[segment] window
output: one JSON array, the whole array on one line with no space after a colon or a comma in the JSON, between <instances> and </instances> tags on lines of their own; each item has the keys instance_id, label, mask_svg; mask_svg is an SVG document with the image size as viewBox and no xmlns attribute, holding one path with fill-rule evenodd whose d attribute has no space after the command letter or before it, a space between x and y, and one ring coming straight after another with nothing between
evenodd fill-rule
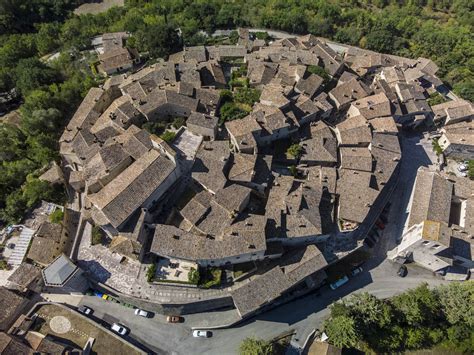
<instances>
[{"instance_id":1,"label":"window","mask_svg":"<svg viewBox=\"0 0 474 355\"><path fill-rule=\"evenodd\" d=\"M425 245L429 244L429 241L423 241L423 243L421 244Z\"/></svg>"},{"instance_id":2,"label":"window","mask_svg":"<svg viewBox=\"0 0 474 355\"><path fill-rule=\"evenodd\" d=\"M433 248L437 249L441 247L439 244L436 244L432 246Z\"/></svg>"}]
</instances>

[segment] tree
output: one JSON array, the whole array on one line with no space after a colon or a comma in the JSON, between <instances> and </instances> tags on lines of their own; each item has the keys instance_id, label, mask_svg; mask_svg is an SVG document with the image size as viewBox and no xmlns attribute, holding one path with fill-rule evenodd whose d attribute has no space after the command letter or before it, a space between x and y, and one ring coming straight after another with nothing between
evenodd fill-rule
<instances>
[{"instance_id":1,"label":"tree","mask_svg":"<svg viewBox=\"0 0 474 355\"><path fill-rule=\"evenodd\" d=\"M62 119L62 114L58 109L54 108L50 108L46 109L41 109L35 110L30 114L25 112L22 116L21 127L28 135L32 136L37 135L40 133L56 133Z\"/></svg>"},{"instance_id":2,"label":"tree","mask_svg":"<svg viewBox=\"0 0 474 355\"><path fill-rule=\"evenodd\" d=\"M39 25L39 29L38 34L36 37L36 45L38 50L41 55L44 55L50 53L58 48L61 44L60 39L58 36L61 27L60 23L54 22L52 23L43 23Z\"/></svg>"},{"instance_id":3,"label":"tree","mask_svg":"<svg viewBox=\"0 0 474 355\"><path fill-rule=\"evenodd\" d=\"M472 327L474 326L474 310L471 303L474 301L474 284L473 280L468 282L458 283L451 283L447 285L440 286L436 291L443 311L449 323L454 324L464 323Z\"/></svg>"},{"instance_id":4,"label":"tree","mask_svg":"<svg viewBox=\"0 0 474 355\"><path fill-rule=\"evenodd\" d=\"M347 307L351 310L351 314L355 317L357 323L361 329L367 332L371 332L376 328L382 328L388 325L391 320L391 311L389 305L385 302L370 294L365 292L365 293L356 294L346 301Z\"/></svg>"},{"instance_id":5,"label":"tree","mask_svg":"<svg viewBox=\"0 0 474 355\"><path fill-rule=\"evenodd\" d=\"M438 296L428 288L427 284L423 284L415 288L408 291L394 298L391 303L393 304L396 310L408 325L414 326L429 325L438 320L440 316L440 310Z\"/></svg>"},{"instance_id":6,"label":"tree","mask_svg":"<svg viewBox=\"0 0 474 355\"><path fill-rule=\"evenodd\" d=\"M10 161L18 158L23 156L25 147L25 138L22 132L16 127L12 125L8 124L0 124L0 161Z\"/></svg>"},{"instance_id":7,"label":"tree","mask_svg":"<svg viewBox=\"0 0 474 355\"><path fill-rule=\"evenodd\" d=\"M250 338L245 338L242 342L239 347L239 354L244 355L270 355L274 354L274 348L272 343L262 339Z\"/></svg>"},{"instance_id":8,"label":"tree","mask_svg":"<svg viewBox=\"0 0 474 355\"><path fill-rule=\"evenodd\" d=\"M331 318L324 323L324 329L329 338L329 342L334 345L342 348L343 347L351 348L356 346L358 339L356 328L355 320L348 316L336 316L338 317Z\"/></svg>"},{"instance_id":9,"label":"tree","mask_svg":"<svg viewBox=\"0 0 474 355\"><path fill-rule=\"evenodd\" d=\"M53 69L44 64L36 58L21 59L15 69L16 86L24 95L28 94L32 90L40 88L53 82L59 78L58 73Z\"/></svg>"},{"instance_id":10,"label":"tree","mask_svg":"<svg viewBox=\"0 0 474 355\"><path fill-rule=\"evenodd\" d=\"M0 211L0 215L1 219L9 223L14 224L18 223L22 219L25 209L26 211L27 206L26 202L20 189L17 189L12 193L7 196L5 203L5 207Z\"/></svg>"},{"instance_id":11,"label":"tree","mask_svg":"<svg viewBox=\"0 0 474 355\"><path fill-rule=\"evenodd\" d=\"M56 201L57 196L54 189L48 182L40 180L37 178L28 176L26 183L22 186L23 194L23 198L26 204L26 207L29 208L33 207L38 202L41 200Z\"/></svg>"}]
</instances>

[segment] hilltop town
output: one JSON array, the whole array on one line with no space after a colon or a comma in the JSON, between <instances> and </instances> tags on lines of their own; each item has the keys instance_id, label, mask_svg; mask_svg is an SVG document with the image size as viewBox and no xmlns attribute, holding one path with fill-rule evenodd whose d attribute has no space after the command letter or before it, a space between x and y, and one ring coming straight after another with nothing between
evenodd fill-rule
<instances>
[{"instance_id":1,"label":"hilltop town","mask_svg":"<svg viewBox=\"0 0 474 355\"><path fill-rule=\"evenodd\" d=\"M40 215L63 212L65 220L60 225L43 216L28 223L30 247L16 258L15 270L9 277L9 285L53 295L84 294L89 288L127 304L165 314L188 314L225 311L228 326L327 286L334 290L357 274L385 238L396 244L382 256L397 264L416 264L436 274L440 280L467 280L473 267L474 201L474 171L474 106L450 92L437 76L438 65L426 58L410 59L342 45L311 35L274 39L260 39L247 29L239 29L237 44L187 47L164 60L143 64L138 53L125 46L130 34L120 32L101 35L92 41L99 54L98 71L107 78L101 86L90 89L59 139L61 164L53 164L39 179L66 186L69 200L65 207L44 203ZM402 141L419 132L431 132L424 135L433 162L403 170L402 163L416 159ZM403 198L409 201L405 215L389 227L392 211ZM393 239L385 228L401 231Z\"/></svg>"}]
</instances>

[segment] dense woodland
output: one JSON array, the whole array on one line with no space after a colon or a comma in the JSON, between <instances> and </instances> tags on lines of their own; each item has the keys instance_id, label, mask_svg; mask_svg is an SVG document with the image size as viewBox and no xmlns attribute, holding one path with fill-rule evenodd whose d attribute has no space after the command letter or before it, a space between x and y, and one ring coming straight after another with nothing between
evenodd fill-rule
<instances>
[{"instance_id":1,"label":"dense woodland","mask_svg":"<svg viewBox=\"0 0 474 355\"><path fill-rule=\"evenodd\" d=\"M128 45L148 53L151 58L165 57L185 45L207 44L205 32L210 33L219 28L233 28L241 26L272 28L300 34L310 33L381 52L416 58L420 56L431 58L440 66L439 76L462 97L474 101L474 2L470 0L365 0L237 0L233 1L217 0L128 0L125 7L112 9L103 14L74 16L71 11L85 0L0 0L0 93L15 89L21 94L23 103L20 108L21 122L18 126L5 124L0 125L0 218L6 222L15 222L41 198L61 200L61 194L38 180L38 170L50 161L58 158L58 137L88 89L100 81L90 69L91 58L82 51L90 47L90 38L100 33L125 30L134 33ZM57 51L62 51L59 60L46 64L38 58Z\"/></svg>"}]
</instances>

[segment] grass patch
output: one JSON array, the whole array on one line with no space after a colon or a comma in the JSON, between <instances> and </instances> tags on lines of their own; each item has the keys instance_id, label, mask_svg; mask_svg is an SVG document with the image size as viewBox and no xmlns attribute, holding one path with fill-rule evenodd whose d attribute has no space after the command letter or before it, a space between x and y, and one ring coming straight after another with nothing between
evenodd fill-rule
<instances>
[{"instance_id":1,"label":"grass patch","mask_svg":"<svg viewBox=\"0 0 474 355\"><path fill-rule=\"evenodd\" d=\"M49 215L49 219L51 223L59 224L63 221L64 217L64 213L62 209L57 208L54 212Z\"/></svg>"}]
</instances>

